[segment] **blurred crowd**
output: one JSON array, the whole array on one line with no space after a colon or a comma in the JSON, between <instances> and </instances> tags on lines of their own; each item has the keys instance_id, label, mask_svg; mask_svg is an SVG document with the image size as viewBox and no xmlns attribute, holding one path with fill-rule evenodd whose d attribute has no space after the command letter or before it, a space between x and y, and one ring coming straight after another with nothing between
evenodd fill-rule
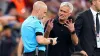
<instances>
[{"instance_id":1,"label":"blurred crowd","mask_svg":"<svg viewBox=\"0 0 100 56\"><path fill-rule=\"evenodd\" d=\"M20 28L22 23L30 14L33 7L32 7L34 3L35 2L39 0L0 0L0 55L3 54L5 56L16 56L17 48L21 35L20 37L21 34L20 33ZM71 13L72 17L76 18L77 14L89 8L90 6L90 4L88 0L41 0L43 1L47 4L48 8L47 16L42 20L44 24L48 21L47 20L52 18L53 20L57 15L57 13L61 2L67 1L72 3L74 6L74 10L72 14Z\"/></svg>"}]
</instances>

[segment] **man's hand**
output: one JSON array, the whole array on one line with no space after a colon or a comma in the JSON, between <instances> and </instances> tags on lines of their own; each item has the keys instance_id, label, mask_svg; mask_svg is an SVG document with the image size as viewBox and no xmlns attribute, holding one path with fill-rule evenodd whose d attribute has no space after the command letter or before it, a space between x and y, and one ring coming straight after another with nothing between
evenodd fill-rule
<instances>
[{"instance_id":1,"label":"man's hand","mask_svg":"<svg viewBox=\"0 0 100 56\"><path fill-rule=\"evenodd\" d=\"M86 52L83 50L79 52L81 53L85 56L88 56Z\"/></svg>"},{"instance_id":2,"label":"man's hand","mask_svg":"<svg viewBox=\"0 0 100 56\"><path fill-rule=\"evenodd\" d=\"M49 19L46 29L44 36L46 38L48 38L50 34L51 29L52 31L53 25L53 19L51 19L50 21Z\"/></svg>"},{"instance_id":3,"label":"man's hand","mask_svg":"<svg viewBox=\"0 0 100 56\"><path fill-rule=\"evenodd\" d=\"M68 20L64 23L67 24L63 26L67 27L70 31L71 32L75 31L74 24L73 22L72 24L72 19Z\"/></svg>"},{"instance_id":4,"label":"man's hand","mask_svg":"<svg viewBox=\"0 0 100 56\"><path fill-rule=\"evenodd\" d=\"M57 43L57 38L48 38L50 41L52 39L53 40L53 44L51 45L56 45Z\"/></svg>"},{"instance_id":5,"label":"man's hand","mask_svg":"<svg viewBox=\"0 0 100 56\"><path fill-rule=\"evenodd\" d=\"M52 18L50 21L49 19L47 26L46 31L50 32L52 30L53 26L53 22L54 20Z\"/></svg>"},{"instance_id":6,"label":"man's hand","mask_svg":"<svg viewBox=\"0 0 100 56\"><path fill-rule=\"evenodd\" d=\"M56 45L57 43L57 38L53 38L52 41L53 39L53 44L51 45Z\"/></svg>"}]
</instances>

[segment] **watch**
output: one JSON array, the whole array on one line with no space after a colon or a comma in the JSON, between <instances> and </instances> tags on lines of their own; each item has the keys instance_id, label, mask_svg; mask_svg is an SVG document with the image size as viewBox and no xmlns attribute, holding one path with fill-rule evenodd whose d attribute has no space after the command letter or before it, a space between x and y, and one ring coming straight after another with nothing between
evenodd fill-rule
<instances>
[{"instance_id":1,"label":"watch","mask_svg":"<svg viewBox=\"0 0 100 56\"><path fill-rule=\"evenodd\" d=\"M74 31L72 32L71 33L71 34L75 34L75 31Z\"/></svg>"},{"instance_id":2,"label":"watch","mask_svg":"<svg viewBox=\"0 0 100 56\"><path fill-rule=\"evenodd\" d=\"M54 44L53 43L53 40L51 38L50 40L50 45Z\"/></svg>"}]
</instances>

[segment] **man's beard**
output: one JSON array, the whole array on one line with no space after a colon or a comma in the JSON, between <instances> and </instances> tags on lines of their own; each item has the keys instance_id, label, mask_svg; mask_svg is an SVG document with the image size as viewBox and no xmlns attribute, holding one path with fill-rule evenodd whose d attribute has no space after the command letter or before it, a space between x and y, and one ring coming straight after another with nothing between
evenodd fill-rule
<instances>
[{"instance_id":1,"label":"man's beard","mask_svg":"<svg viewBox=\"0 0 100 56\"><path fill-rule=\"evenodd\" d=\"M64 19L59 19L61 23L62 21L63 23Z\"/></svg>"},{"instance_id":2,"label":"man's beard","mask_svg":"<svg viewBox=\"0 0 100 56\"><path fill-rule=\"evenodd\" d=\"M66 19L59 19L60 22L65 23Z\"/></svg>"},{"instance_id":3,"label":"man's beard","mask_svg":"<svg viewBox=\"0 0 100 56\"><path fill-rule=\"evenodd\" d=\"M60 19L60 18L58 19L62 22L67 20L67 18Z\"/></svg>"}]
</instances>

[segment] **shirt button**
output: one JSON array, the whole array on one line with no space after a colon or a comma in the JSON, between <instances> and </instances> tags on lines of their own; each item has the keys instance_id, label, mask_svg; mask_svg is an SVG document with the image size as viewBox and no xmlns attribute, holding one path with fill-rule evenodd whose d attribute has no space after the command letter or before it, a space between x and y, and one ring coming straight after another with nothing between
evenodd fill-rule
<instances>
[{"instance_id":1,"label":"shirt button","mask_svg":"<svg viewBox=\"0 0 100 56\"><path fill-rule=\"evenodd\" d=\"M96 45L94 45L94 48L96 48Z\"/></svg>"},{"instance_id":2,"label":"shirt button","mask_svg":"<svg viewBox=\"0 0 100 56\"><path fill-rule=\"evenodd\" d=\"M62 29L61 31L63 31Z\"/></svg>"}]
</instances>

